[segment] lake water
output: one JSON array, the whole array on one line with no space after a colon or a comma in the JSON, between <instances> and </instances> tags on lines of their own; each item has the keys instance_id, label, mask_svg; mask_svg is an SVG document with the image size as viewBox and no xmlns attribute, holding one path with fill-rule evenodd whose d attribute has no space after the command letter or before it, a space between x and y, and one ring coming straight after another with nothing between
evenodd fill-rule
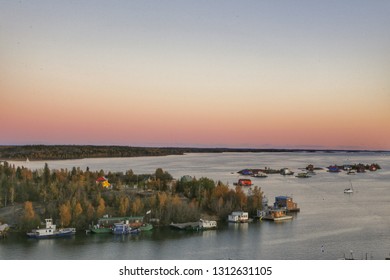
<instances>
[{"instance_id":1,"label":"lake water","mask_svg":"<svg viewBox=\"0 0 390 280\"><path fill-rule=\"evenodd\" d=\"M265 221L246 224L236 224L220 223L217 230L201 232L183 232L164 228L129 236L95 235L78 232L75 237L67 239L43 240L31 240L20 234L10 234L8 238L0 241L0 259L26 260L33 259L44 260L57 259L62 260L73 259L104 260L108 259L159 260L173 260L178 259L189 260L252 259L275 260L332 260L341 258L345 255L349 257L352 249L354 257L360 259L365 258L381 260L390 255L390 153L368 152L355 153L339 152L335 153L317 152L313 153L298 152L294 153L233 153L211 154L190 154L181 156L87 159L59 161L46 161L51 169L79 167L83 169L111 171L125 171L131 168L136 174L153 173L159 166L176 178L186 175L211 178L232 185L241 177L236 172L245 168L261 168L268 167L278 169L287 167L296 172L310 164L320 168L335 164L377 163L383 168L377 171L348 175L344 172L335 174L322 170L309 179L300 179L292 176L270 175L266 178L252 179L253 183L260 186L272 204L275 196L282 195L290 195L302 210L289 221L276 223ZM22 165L32 169L43 168L45 161L34 162L11 162L11 164ZM344 194L343 190L353 183L354 194Z\"/></svg>"}]
</instances>

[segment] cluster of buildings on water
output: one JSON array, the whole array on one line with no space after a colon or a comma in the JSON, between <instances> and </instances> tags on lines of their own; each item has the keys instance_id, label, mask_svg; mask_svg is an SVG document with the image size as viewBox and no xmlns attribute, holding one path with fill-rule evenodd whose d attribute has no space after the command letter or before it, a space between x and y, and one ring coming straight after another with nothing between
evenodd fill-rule
<instances>
[{"instance_id":1,"label":"cluster of buildings on water","mask_svg":"<svg viewBox=\"0 0 390 280\"><path fill-rule=\"evenodd\" d=\"M257 214L254 218L262 220L281 221L285 220L289 220L294 217L286 214L293 212L299 212L300 210L296 202L293 201L292 197L286 196L277 196L273 205L271 206L268 205L268 199L265 197L263 197L262 205L262 209L257 210ZM248 212L240 211L236 211L228 216L228 221L235 223L242 223L252 221L249 217Z\"/></svg>"}]
</instances>

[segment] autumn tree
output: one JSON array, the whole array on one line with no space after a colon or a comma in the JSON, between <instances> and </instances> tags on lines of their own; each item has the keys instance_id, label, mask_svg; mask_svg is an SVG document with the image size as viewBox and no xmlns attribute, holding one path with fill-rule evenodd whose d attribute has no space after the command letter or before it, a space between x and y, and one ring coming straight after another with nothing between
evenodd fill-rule
<instances>
[{"instance_id":1,"label":"autumn tree","mask_svg":"<svg viewBox=\"0 0 390 280\"><path fill-rule=\"evenodd\" d=\"M38 226L40 222L39 218L35 213L33 206L33 203L30 201L26 201L24 204L22 222L22 227L20 227L24 230L29 230Z\"/></svg>"},{"instance_id":2,"label":"autumn tree","mask_svg":"<svg viewBox=\"0 0 390 280\"><path fill-rule=\"evenodd\" d=\"M133 202L131 206L131 210L133 215L137 215L141 214L141 212L143 209L143 204L140 198L138 196Z\"/></svg>"},{"instance_id":3,"label":"autumn tree","mask_svg":"<svg viewBox=\"0 0 390 280\"><path fill-rule=\"evenodd\" d=\"M119 207L118 211L120 216L126 216L127 212L129 208L130 202L128 197L124 195L120 197L119 206Z\"/></svg>"},{"instance_id":4,"label":"autumn tree","mask_svg":"<svg viewBox=\"0 0 390 280\"><path fill-rule=\"evenodd\" d=\"M98 217L102 217L105 213L106 209L105 202L103 198L100 198L98 207L97 208L96 213Z\"/></svg>"},{"instance_id":5,"label":"autumn tree","mask_svg":"<svg viewBox=\"0 0 390 280\"><path fill-rule=\"evenodd\" d=\"M86 217L88 221L90 221L94 219L95 211L94 207L93 206L90 202L86 202Z\"/></svg>"},{"instance_id":6,"label":"autumn tree","mask_svg":"<svg viewBox=\"0 0 390 280\"><path fill-rule=\"evenodd\" d=\"M80 202L77 202L73 210L73 215L74 225L75 223L76 227L80 227L83 223L83 217L85 217L81 214L83 214L83 210L81 205Z\"/></svg>"},{"instance_id":7,"label":"autumn tree","mask_svg":"<svg viewBox=\"0 0 390 280\"><path fill-rule=\"evenodd\" d=\"M62 204L59 208L60 218L62 227L63 226L65 226L65 227L70 225L72 218L71 208L70 203L68 200L66 203Z\"/></svg>"},{"instance_id":8,"label":"autumn tree","mask_svg":"<svg viewBox=\"0 0 390 280\"><path fill-rule=\"evenodd\" d=\"M262 205L263 193L261 189L257 186L255 186L248 196L247 201L247 210L251 215L255 215L257 214L257 210L261 210L262 209Z\"/></svg>"}]
</instances>

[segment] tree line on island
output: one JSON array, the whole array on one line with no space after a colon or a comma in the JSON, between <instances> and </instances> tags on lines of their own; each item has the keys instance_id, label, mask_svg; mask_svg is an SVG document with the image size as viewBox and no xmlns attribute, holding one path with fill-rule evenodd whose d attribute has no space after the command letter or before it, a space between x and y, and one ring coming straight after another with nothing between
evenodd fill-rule
<instances>
[{"instance_id":1,"label":"tree line on island","mask_svg":"<svg viewBox=\"0 0 390 280\"><path fill-rule=\"evenodd\" d=\"M210 216L219 220L224 220L233 210L244 210L255 216L257 210L262 208L263 191L255 185L247 196L241 186L231 187L219 181L217 182L205 177L199 179L188 176L184 176L178 180L174 179L169 173L159 168L152 174L134 174L131 169L125 172L111 172L83 170L75 167L71 169L51 170L47 163L42 170L31 170L27 168L11 165L7 162L3 162L0 166L0 208L18 204L24 205L20 211L13 214L12 221L7 221L23 231L37 227L46 218L50 217L61 226L66 227L70 226L85 230L89 225L105 215L114 216L144 216L146 212L151 212L151 217L159 221L159 225L168 225L172 222L182 222L195 221L204 216ZM109 188L104 187L96 178L104 177L110 184Z\"/></svg>"},{"instance_id":2,"label":"tree line on island","mask_svg":"<svg viewBox=\"0 0 390 280\"><path fill-rule=\"evenodd\" d=\"M143 147L121 146L105 146L83 145L23 145L19 146L0 146L0 159L7 160L55 160L70 159L93 158L116 157L128 157L151 156L182 155L186 153L211 153L234 152L302 152L300 151L311 152L321 151L328 152L332 152L332 150L308 149L262 149L240 148L205 148L183 147Z\"/></svg>"}]
</instances>

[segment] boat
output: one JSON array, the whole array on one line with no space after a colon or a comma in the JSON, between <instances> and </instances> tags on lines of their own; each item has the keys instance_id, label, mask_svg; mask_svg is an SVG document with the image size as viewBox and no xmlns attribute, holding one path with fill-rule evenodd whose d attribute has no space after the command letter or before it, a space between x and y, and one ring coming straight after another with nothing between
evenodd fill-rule
<instances>
[{"instance_id":1,"label":"boat","mask_svg":"<svg viewBox=\"0 0 390 280\"><path fill-rule=\"evenodd\" d=\"M140 232L140 229L136 228L132 228L128 222L128 221L125 222L115 223L112 228L112 233L118 235L136 234Z\"/></svg>"},{"instance_id":2,"label":"boat","mask_svg":"<svg viewBox=\"0 0 390 280\"><path fill-rule=\"evenodd\" d=\"M288 212L299 212L300 210L300 209L297 204L293 201L292 197L288 196L277 196L275 197L274 208L277 209L285 209L287 213Z\"/></svg>"},{"instance_id":3,"label":"boat","mask_svg":"<svg viewBox=\"0 0 390 280\"><path fill-rule=\"evenodd\" d=\"M344 193L353 193L353 189L351 188L346 188L345 190L344 188Z\"/></svg>"},{"instance_id":4,"label":"boat","mask_svg":"<svg viewBox=\"0 0 390 280\"><path fill-rule=\"evenodd\" d=\"M265 220L276 221L274 222L281 221L290 220L294 217L287 215L286 214L286 209L276 208L274 209L270 209L267 211L263 211L258 213L259 216L260 214L260 218L261 220Z\"/></svg>"},{"instance_id":5,"label":"boat","mask_svg":"<svg viewBox=\"0 0 390 280\"><path fill-rule=\"evenodd\" d=\"M333 173L337 173L341 172L340 167L336 165L331 166L327 167L328 168L328 172Z\"/></svg>"},{"instance_id":6,"label":"boat","mask_svg":"<svg viewBox=\"0 0 390 280\"><path fill-rule=\"evenodd\" d=\"M54 225L51 218L49 219L45 219L45 228L40 228L34 229L30 232L27 233L27 236L31 238L43 239L48 238L68 237L69 236L75 235L77 229L73 228L63 228L57 229L55 223Z\"/></svg>"},{"instance_id":7,"label":"boat","mask_svg":"<svg viewBox=\"0 0 390 280\"><path fill-rule=\"evenodd\" d=\"M249 179L239 179L237 183L234 183L234 185L242 186L244 187L251 186L253 185L251 180Z\"/></svg>"},{"instance_id":8,"label":"boat","mask_svg":"<svg viewBox=\"0 0 390 280\"><path fill-rule=\"evenodd\" d=\"M351 182L351 187L344 189L344 193L349 194L354 192L353 187Z\"/></svg>"},{"instance_id":9,"label":"boat","mask_svg":"<svg viewBox=\"0 0 390 280\"><path fill-rule=\"evenodd\" d=\"M252 175L252 177L257 178L264 178L268 177L268 175L264 173L258 172L260 173L255 173L257 174Z\"/></svg>"},{"instance_id":10,"label":"boat","mask_svg":"<svg viewBox=\"0 0 390 280\"><path fill-rule=\"evenodd\" d=\"M175 229L184 230L193 230L197 231L202 230L216 229L217 227L217 222L215 221L206 220L200 219L200 220L196 222L178 223L171 223L170 226L171 227Z\"/></svg>"},{"instance_id":11,"label":"boat","mask_svg":"<svg viewBox=\"0 0 390 280\"><path fill-rule=\"evenodd\" d=\"M280 172L280 174L285 176L288 175L292 175L295 173L288 168L282 168Z\"/></svg>"},{"instance_id":12,"label":"boat","mask_svg":"<svg viewBox=\"0 0 390 280\"><path fill-rule=\"evenodd\" d=\"M348 193L347 194L355 192L354 191L351 183L351 187L347 188L344 189L344 193Z\"/></svg>"},{"instance_id":13,"label":"boat","mask_svg":"<svg viewBox=\"0 0 390 280\"><path fill-rule=\"evenodd\" d=\"M299 173L294 177L299 178L310 178L311 176L306 172L302 172L300 173Z\"/></svg>"},{"instance_id":14,"label":"boat","mask_svg":"<svg viewBox=\"0 0 390 280\"><path fill-rule=\"evenodd\" d=\"M101 226L98 224L99 225L94 225L90 230L90 232L97 234L110 233L112 232L112 227Z\"/></svg>"},{"instance_id":15,"label":"boat","mask_svg":"<svg viewBox=\"0 0 390 280\"><path fill-rule=\"evenodd\" d=\"M228 215L228 222L239 223L244 223L249 222L248 212L240 211L235 211L231 213L233 214Z\"/></svg>"},{"instance_id":16,"label":"boat","mask_svg":"<svg viewBox=\"0 0 390 280\"><path fill-rule=\"evenodd\" d=\"M7 236L7 232L9 229L9 228L8 224L1 224L0 222L0 238L5 238Z\"/></svg>"},{"instance_id":17,"label":"boat","mask_svg":"<svg viewBox=\"0 0 390 280\"><path fill-rule=\"evenodd\" d=\"M149 231L153 229L153 225L149 223L144 223L146 224L143 224L137 228L142 232L143 231Z\"/></svg>"},{"instance_id":18,"label":"boat","mask_svg":"<svg viewBox=\"0 0 390 280\"><path fill-rule=\"evenodd\" d=\"M90 232L92 233L99 234L103 234L112 233L112 229L115 223L119 223L127 221L132 228L139 227L143 224L143 221L144 217L140 216L117 217L108 217L108 214L103 217L98 219L98 221L96 225L90 226Z\"/></svg>"}]
</instances>

